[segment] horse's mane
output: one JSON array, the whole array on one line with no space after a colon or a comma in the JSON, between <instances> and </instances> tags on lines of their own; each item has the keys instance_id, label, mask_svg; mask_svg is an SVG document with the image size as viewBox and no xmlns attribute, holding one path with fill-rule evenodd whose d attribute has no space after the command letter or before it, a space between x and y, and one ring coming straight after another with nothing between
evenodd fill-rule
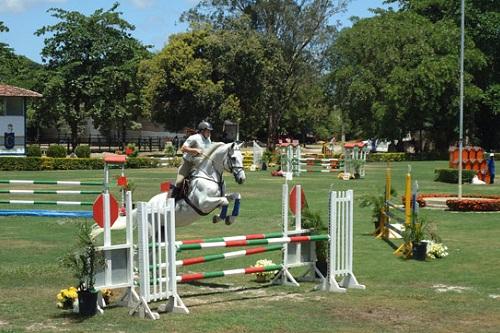
<instances>
[{"instance_id":1,"label":"horse's mane","mask_svg":"<svg viewBox=\"0 0 500 333\"><path fill-rule=\"evenodd\" d=\"M222 142L214 142L207 150L204 154L204 155L209 157L220 147L226 144Z\"/></svg>"}]
</instances>

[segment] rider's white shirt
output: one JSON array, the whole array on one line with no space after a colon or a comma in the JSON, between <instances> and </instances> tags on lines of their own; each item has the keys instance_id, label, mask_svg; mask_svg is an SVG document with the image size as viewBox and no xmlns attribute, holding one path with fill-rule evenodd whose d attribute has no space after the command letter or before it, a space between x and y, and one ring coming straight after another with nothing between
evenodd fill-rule
<instances>
[{"instance_id":1,"label":"rider's white shirt","mask_svg":"<svg viewBox=\"0 0 500 333\"><path fill-rule=\"evenodd\" d=\"M198 133L193 135L192 135L187 138L183 145L192 148L200 148L204 151L211 146L211 139L209 138L205 138L202 134ZM188 161L193 162L200 157L196 157L186 152L186 153L183 154L183 158Z\"/></svg>"}]
</instances>

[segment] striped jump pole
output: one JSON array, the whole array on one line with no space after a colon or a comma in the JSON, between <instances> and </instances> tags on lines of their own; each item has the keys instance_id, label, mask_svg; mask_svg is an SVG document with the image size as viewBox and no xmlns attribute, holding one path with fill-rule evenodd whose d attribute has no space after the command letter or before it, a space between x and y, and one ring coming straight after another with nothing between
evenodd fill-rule
<instances>
[{"instance_id":1,"label":"striped jump pole","mask_svg":"<svg viewBox=\"0 0 500 333\"><path fill-rule=\"evenodd\" d=\"M10 204L15 205L19 204L38 205L63 205L82 206L92 206L94 202L80 201L42 201L22 200L0 200L0 204Z\"/></svg>"},{"instance_id":2,"label":"striped jump pole","mask_svg":"<svg viewBox=\"0 0 500 333\"><path fill-rule=\"evenodd\" d=\"M279 264L275 265L271 265L259 267L249 267L245 268L228 270L198 273L183 274L179 276L176 276L176 281L180 283L204 279L236 275L252 274L256 273L274 271L280 270L284 267Z\"/></svg>"},{"instance_id":3,"label":"striped jump pole","mask_svg":"<svg viewBox=\"0 0 500 333\"><path fill-rule=\"evenodd\" d=\"M264 247L259 247L243 250L223 253L189 258L176 261L176 267L185 266L203 263L209 262L217 260L223 260L252 255L262 253L280 250L283 248L281 244L276 245L271 245Z\"/></svg>"},{"instance_id":4,"label":"striped jump pole","mask_svg":"<svg viewBox=\"0 0 500 333\"><path fill-rule=\"evenodd\" d=\"M202 239L196 239L177 241L175 243L176 246L191 244L207 243L218 242L223 242L236 241L249 240L264 239L286 237L287 234L280 232L270 232L272 233L252 234L237 236L233 236L221 237ZM298 231L294 231L288 232L288 235L293 234L301 234L309 232L309 230L302 230Z\"/></svg>"},{"instance_id":5,"label":"striped jump pole","mask_svg":"<svg viewBox=\"0 0 500 333\"><path fill-rule=\"evenodd\" d=\"M65 195L81 195L96 194L100 194L103 192L101 191L79 190L13 190L7 189L9 190L0 189L0 194L29 194L33 195L40 194Z\"/></svg>"},{"instance_id":6,"label":"striped jump pole","mask_svg":"<svg viewBox=\"0 0 500 333\"><path fill-rule=\"evenodd\" d=\"M22 184L27 185L25 184L40 185L54 185L75 186L103 186L103 182L81 181L64 181L44 180L0 180L0 184Z\"/></svg>"},{"instance_id":7,"label":"striped jump pole","mask_svg":"<svg viewBox=\"0 0 500 333\"><path fill-rule=\"evenodd\" d=\"M218 242L205 243L191 244L186 244L178 246L178 250L197 250L209 248L231 247L248 246L270 244L279 244L290 243L305 242L327 240L329 239L329 235L325 234L323 235L301 236L296 236L276 238L263 239L247 240L242 240Z\"/></svg>"}]
</instances>

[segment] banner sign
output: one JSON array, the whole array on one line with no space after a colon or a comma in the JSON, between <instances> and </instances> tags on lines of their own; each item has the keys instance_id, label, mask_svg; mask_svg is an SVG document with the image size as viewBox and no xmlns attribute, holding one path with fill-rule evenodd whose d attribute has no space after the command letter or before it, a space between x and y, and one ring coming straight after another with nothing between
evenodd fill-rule
<instances>
[{"instance_id":1,"label":"banner sign","mask_svg":"<svg viewBox=\"0 0 500 333\"><path fill-rule=\"evenodd\" d=\"M23 116L0 116L0 155L25 155L25 120Z\"/></svg>"}]
</instances>

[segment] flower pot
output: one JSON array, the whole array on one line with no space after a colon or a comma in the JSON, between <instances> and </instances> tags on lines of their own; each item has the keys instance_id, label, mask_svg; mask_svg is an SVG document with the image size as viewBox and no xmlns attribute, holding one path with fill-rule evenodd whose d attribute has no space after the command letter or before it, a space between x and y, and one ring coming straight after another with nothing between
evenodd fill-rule
<instances>
[{"instance_id":1,"label":"flower pot","mask_svg":"<svg viewBox=\"0 0 500 333\"><path fill-rule=\"evenodd\" d=\"M92 316L96 314L97 312L97 304L98 292L93 290L81 290L83 291L78 291L78 301L79 311L80 315L85 316Z\"/></svg>"},{"instance_id":2,"label":"flower pot","mask_svg":"<svg viewBox=\"0 0 500 333\"><path fill-rule=\"evenodd\" d=\"M268 280L267 276L263 275L256 275L256 282L260 283L264 283L268 281Z\"/></svg>"},{"instance_id":3,"label":"flower pot","mask_svg":"<svg viewBox=\"0 0 500 333\"><path fill-rule=\"evenodd\" d=\"M414 243L412 247L412 255L413 259L418 260L424 261L426 259L427 253L427 243L425 242L421 242L419 243Z\"/></svg>"}]
</instances>

